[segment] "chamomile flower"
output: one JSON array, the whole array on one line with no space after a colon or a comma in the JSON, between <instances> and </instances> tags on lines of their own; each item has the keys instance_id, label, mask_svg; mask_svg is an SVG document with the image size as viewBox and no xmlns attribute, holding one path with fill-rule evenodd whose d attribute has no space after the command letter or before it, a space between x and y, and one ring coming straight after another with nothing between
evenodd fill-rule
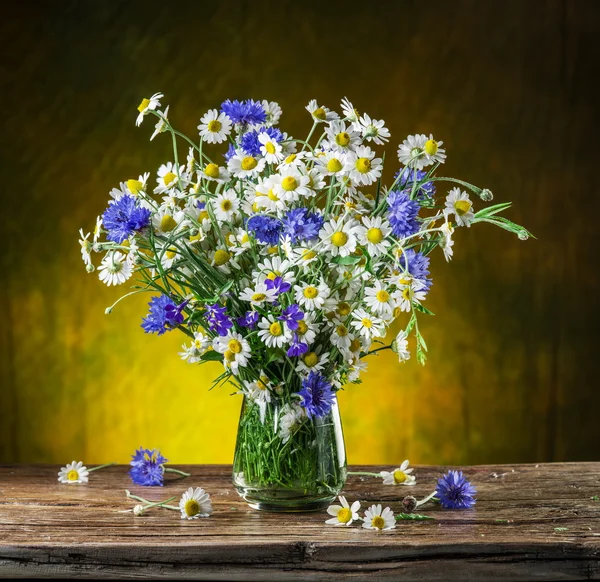
<instances>
[{"instance_id":1,"label":"chamomile flower","mask_svg":"<svg viewBox=\"0 0 600 582\"><path fill-rule=\"evenodd\" d=\"M287 192L277 192L275 188L277 181L273 175L254 185L250 185L248 189L247 194L254 197L253 205L254 203L257 209L263 209L269 212L276 212L279 216L287 209L289 200L290 202L293 196L288 196Z\"/></svg>"},{"instance_id":2,"label":"chamomile flower","mask_svg":"<svg viewBox=\"0 0 600 582\"><path fill-rule=\"evenodd\" d=\"M331 122L329 126L325 130L328 146L335 150L343 153L352 150L361 143L360 133L352 128L347 126L343 121L336 120Z\"/></svg>"},{"instance_id":3,"label":"chamomile flower","mask_svg":"<svg viewBox=\"0 0 600 582\"><path fill-rule=\"evenodd\" d=\"M73 461L64 467L62 467L58 473L58 482L65 484L78 484L87 483L89 479L89 472L86 466L84 466L82 462Z\"/></svg>"},{"instance_id":4,"label":"chamomile flower","mask_svg":"<svg viewBox=\"0 0 600 582\"><path fill-rule=\"evenodd\" d=\"M346 220L342 217L337 219L333 218L329 222L324 224L319 234L320 239L323 243L323 248L333 256L338 256L346 257L355 251L357 244L358 224L353 220Z\"/></svg>"},{"instance_id":5,"label":"chamomile flower","mask_svg":"<svg viewBox=\"0 0 600 582\"><path fill-rule=\"evenodd\" d=\"M213 144L218 144L223 142L231 132L231 128L232 124L230 118L224 113L219 113L215 108L207 112L200 120L200 124L198 128L200 136L205 142Z\"/></svg>"},{"instance_id":6,"label":"chamomile flower","mask_svg":"<svg viewBox=\"0 0 600 582\"><path fill-rule=\"evenodd\" d=\"M131 262L127 260L127 256L119 251L111 251L105 255L98 270L99 279L108 286L115 285L119 285L124 283L133 275L133 270Z\"/></svg>"},{"instance_id":7,"label":"chamomile flower","mask_svg":"<svg viewBox=\"0 0 600 582\"><path fill-rule=\"evenodd\" d=\"M451 189L446 198L444 213L447 219L452 213L455 217L456 223L459 226L465 226L469 227L474 217L472 201L466 192L460 190L457 186L456 188Z\"/></svg>"},{"instance_id":8,"label":"chamomile flower","mask_svg":"<svg viewBox=\"0 0 600 582\"><path fill-rule=\"evenodd\" d=\"M429 138L425 142L423 147L425 154L425 156L430 163L444 163L447 156L446 157L445 149L440 147L443 143L443 141L438 142L433 139L433 135L430 134Z\"/></svg>"},{"instance_id":9,"label":"chamomile flower","mask_svg":"<svg viewBox=\"0 0 600 582\"><path fill-rule=\"evenodd\" d=\"M91 233L84 234L81 228L79 232L80 236L79 242L81 249L82 260L86 266L92 265L91 254L93 247L93 243L88 239Z\"/></svg>"},{"instance_id":10,"label":"chamomile flower","mask_svg":"<svg viewBox=\"0 0 600 582\"><path fill-rule=\"evenodd\" d=\"M309 103L305 108L312 116L314 121L318 123L329 122L339 118L338 114L330 110L326 107L319 105L315 99L312 99Z\"/></svg>"},{"instance_id":11,"label":"chamomile flower","mask_svg":"<svg viewBox=\"0 0 600 582\"><path fill-rule=\"evenodd\" d=\"M287 200L295 201L302 197L310 196L312 193L308 186L310 180L309 176L301 174L296 168L283 168L278 175L273 176L274 182L274 190L277 195Z\"/></svg>"},{"instance_id":12,"label":"chamomile flower","mask_svg":"<svg viewBox=\"0 0 600 582\"><path fill-rule=\"evenodd\" d=\"M385 127L385 122L382 120L377 120L373 119L366 113L360 117L359 122L362 132L363 138L368 141L373 141L376 145L381 145L389 141L390 134L389 130Z\"/></svg>"},{"instance_id":13,"label":"chamomile flower","mask_svg":"<svg viewBox=\"0 0 600 582\"><path fill-rule=\"evenodd\" d=\"M258 135L258 141L260 144L260 151L264 158L268 163L275 164L280 162L285 157L285 153L280 143L266 132L260 132Z\"/></svg>"},{"instance_id":14,"label":"chamomile flower","mask_svg":"<svg viewBox=\"0 0 600 582\"><path fill-rule=\"evenodd\" d=\"M306 152L299 152L295 153L291 153L280 163L279 168L280 171L285 168L305 168Z\"/></svg>"},{"instance_id":15,"label":"chamomile flower","mask_svg":"<svg viewBox=\"0 0 600 582\"><path fill-rule=\"evenodd\" d=\"M254 288L248 287L239 295L239 298L250 303L254 306L261 306L267 303L272 303L276 301L277 295L274 289L269 289L263 281L256 284Z\"/></svg>"},{"instance_id":16,"label":"chamomile flower","mask_svg":"<svg viewBox=\"0 0 600 582\"><path fill-rule=\"evenodd\" d=\"M416 484L416 478L412 475L413 469L409 467L409 461L405 460L398 468L390 471L381 471L380 475L383 479L383 484L400 485L412 486Z\"/></svg>"},{"instance_id":17,"label":"chamomile flower","mask_svg":"<svg viewBox=\"0 0 600 582\"><path fill-rule=\"evenodd\" d=\"M201 171L201 177L205 179L210 181L214 181L218 183L224 183L230 180L230 175L226 168L217 165L211 162L204 167Z\"/></svg>"},{"instance_id":18,"label":"chamomile flower","mask_svg":"<svg viewBox=\"0 0 600 582\"><path fill-rule=\"evenodd\" d=\"M353 104L345 97L341 100L341 108L344 115L345 120L349 121L353 124L359 122L359 115L358 111L354 108Z\"/></svg>"},{"instance_id":19,"label":"chamomile flower","mask_svg":"<svg viewBox=\"0 0 600 582\"><path fill-rule=\"evenodd\" d=\"M296 371L299 372L322 371L329 361L329 354L319 346L313 351L306 352L299 359L296 367Z\"/></svg>"},{"instance_id":20,"label":"chamomile flower","mask_svg":"<svg viewBox=\"0 0 600 582\"><path fill-rule=\"evenodd\" d=\"M168 114L169 106L167 106L163 112L158 111L159 119L157 123L156 123L154 131L150 138L151 142L158 134L163 132L167 130L168 124Z\"/></svg>"},{"instance_id":21,"label":"chamomile flower","mask_svg":"<svg viewBox=\"0 0 600 582\"><path fill-rule=\"evenodd\" d=\"M161 194L168 192L173 189L180 186L184 189L189 183L189 176L177 165L170 162L161 165L158 171L157 181L157 185L154 190L154 193Z\"/></svg>"},{"instance_id":22,"label":"chamomile flower","mask_svg":"<svg viewBox=\"0 0 600 582\"><path fill-rule=\"evenodd\" d=\"M231 189L217 195L213 204L215 218L220 222L231 222L236 214L240 203L235 190Z\"/></svg>"},{"instance_id":23,"label":"chamomile flower","mask_svg":"<svg viewBox=\"0 0 600 582\"><path fill-rule=\"evenodd\" d=\"M349 152L347 157L346 168L351 180L358 185L369 185L375 182L381 176L382 166L382 158L375 158L375 153L369 146L358 146L353 152Z\"/></svg>"},{"instance_id":24,"label":"chamomile flower","mask_svg":"<svg viewBox=\"0 0 600 582\"><path fill-rule=\"evenodd\" d=\"M346 350L350 347L351 341L353 337L350 331L346 325L342 321L338 319L332 320L333 328L330 338L331 343L335 346L341 351Z\"/></svg>"},{"instance_id":25,"label":"chamomile flower","mask_svg":"<svg viewBox=\"0 0 600 582\"><path fill-rule=\"evenodd\" d=\"M334 516L334 517L325 521L326 524L348 526L352 524L352 522L360 519L358 513L361 505L359 501L354 501L351 506L349 504L345 497L340 495L339 497L340 505L335 504L328 507L326 512L330 515Z\"/></svg>"},{"instance_id":26,"label":"chamomile flower","mask_svg":"<svg viewBox=\"0 0 600 582\"><path fill-rule=\"evenodd\" d=\"M382 531L383 530L390 530L396 528L396 523L393 511L388 507L382 508L382 504L377 504L369 507L365 512L362 526L363 528Z\"/></svg>"},{"instance_id":27,"label":"chamomile flower","mask_svg":"<svg viewBox=\"0 0 600 582\"><path fill-rule=\"evenodd\" d=\"M150 98L144 98L141 102L137 109L139 113L136 122L136 126L140 126L143 121L143 119L146 115L160 106L160 100L165 96L160 93L156 93Z\"/></svg>"},{"instance_id":28,"label":"chamomile flower","mask_svg":"<svg viewBox=\"0 0 600 582\"><path fill-rule=\"evenodd\" d=\"M261 320L257 326L261 329L258 333L259 338L264 342L267 347L281 347L287 343L292 339L292 331L282 322L277 320L274 315L269 315Z\"/></svg>"},{"instance_id":29,"label":"chamomile flower","mask_svg":"<svg viewBox=\"0 0 600 582\"><path fill-rule=\"evenodd\" d=\"M330 294L330 289L322 279L317 283L303 283L300 285L294 285L295 300L308 311L312 311L321 308Z\"/></svg>"},{"instance_id":30,"label":"chamomile flower","mask_svg":"<svg viewBox=\"0 0 600 582\"><path fill-rule=\"evenodd\" d=\"M427 292L421 280L411 278L409 284L403 285L395 291L392 294L398 308L403 312L410 312L412 309L412 304L419 304L426 299Z\"/></svg>"},{"instance_id":31,"label":"chamomile flower","mask_svg":"<svg viewBox=\"0 0 600 582\"><path fill-rule=\"evenodd\" d=\"M194 334L194 338L189 346L185 343L182 347L183 351L179 353L181 359L191 364L200 362L203 355L211 344L211 339L201 331L196 331Z\"/></svg>"},{"instance_id":32,"label":"chamomile flower","mask_svg":"<svg viewBox=\"0 0 600 582\"><path fill-rule=\"evenodd\" d=\"M177 207L166 205L162 205L152 216L152 224L156 233L165 235L177 229L182 228L187 225L185 212Z\"/></svg>"},{"instance_id":33,"label":"chamomile flower","mask_svg":"<svg viewBox=\"0 0 600 582\"><path fill-rule=\"evenodd\" d=\"M269 379L262 370L259 379L253 382L245 382L245 389L243 392L251 401L258 405L260 420L264 424L265 415L267 406L271 401L272 394L271 391L271 383Z\"/></svg>"},{"instance_id":34,"label":"chamomile flower","mask_svg":"<svg viewBox=\"0 0 600 582\"><path fill-rule=\"evenodd\" d=\"M295 332L300 342L307 344L309 346L313 343L319 330L320 325L314 322L315 317L314 313L305 313L303 319L298 322L298 326Z\"/></svg>"},{"instance_id":35,"label":"chamomile flower","mask_svg":"<svg viewBox=\"0 0 600 582\"><path fill-rule=\"evenodd\" d=\"M306 415L303 408L296 404L286 404L282 407L280 415L276 419L276 426L275 430L278 434L284 444L291 438L306 418Z\"/></svg>"},{"instance_id":36,"label":"chamomile flower","mask_svg":"<svg viewBox=\"0 0 600 582\"><path fill-rule=\"evenodd\" d=\"M381 281L375 280L374 285L365 289L365 303L372 312L385 318L391 316L395 307L396 307L395 302L389 289L384 286Z\"/></svg>"},{"instance_id":37,"label":"chamomile flower","mask_svg":"<svg viewBox=\"0 0 600 582\"><path fill-rule=\"evenodd\" d=\"M418 135L409 135L399 147L398 152L399 161L414 170L420 170L436 162L443 163L446 157L445 150L439 147L443 142L437 142L433 140L433 136L428 137L422 133Z\"/></svg>"},{"instance_id":38,"label":"chamomile flower","mask_svg":"<svg viewBox=\"0 0 600 582\"><path fill-rule=\"evenodd\" d=\"M292 268L292 263L288 260L276 256L271 258L267 258L258 264L257 269L253 273L253 278L264 281L266 279L274 280L278 277L280 277L286 282L293 282L295 278Z\"/></svg>"},{"instance_id":39,"label":"chamomile flower","mask_svg":"<svg viewBox=\"0 0 600 582\"><path fill-rule=\"evenodd\" d=\"M268 126L272 126L277 124L282 114L282 110L277 102L268 102L267 100L263 100L261 103L264 110L266 114L266 120L265 124Z\"/></svg>"},{"instance_id":40,"label":"chamomile flower","mask_svg":"<svg viewBox=\"0 0 600 582\"><path fill-rule=\"evenodd\" d=\"M258 176L263 170L266 163L266 159L247 155L246 155L241 151L235 153L228 161L228 170L233 176L239 179L253 178Z\"/></svg>"},{"instance_id":41,"label":"chamomile flower","mask_svg":"<svg viewBox=\"0 0 600 582\"><path fill-rule=\"evenodd\" d=\"M441 244L445 259L448 263L450 261L453 255L453 248L454 242L452 237L454 230L450 223L446 221L440 228L440 232L442 236L442 242Z\"/></svg>"},{"instance_id":42,"label":"chamomile flower","mask_svg":"<svg viewBox=\"0 0 600 582\"><path fill-rule=\"evenodd\" d=\"M223 354L224 358L223 364L227 369L231 369L234 374L237 374L239 367L247 367L251 353L251 349L247 340L239 333L230 331L227 335L218 337L213 340L213 349L218 352Z\"/></svg>"},{"instance_id":43,"label":"chamomile flower","mask_svg":"<svg viewBox=\"0 0 600 582\"><path fill-rule=\"evenodd\" d=\"M137 196L141 193L146 191L148 179L151 173L147 172L137 178L139 179L131 179L127 180L126 185L129 192L132 196Z\"/></svg>"},{"instance_id":44,"label":"chamomile flower","mask_svg":"<svg viewBox=\"0 0 600 582\"><path fill-rule=\"evenodd\" d=\"M391 244L387 238L391 232L391 228L388 221L380 217L370 217L366 216L362 218L362 226L359 231L359 243L367 247L368 254L372 257L377 257L386 253Z\"/></svg>"},{"instance_id":45,"label":"chamomile flower","mask_svg":"<svg viewBox=\"0 0 600 582\"><path fill-rule=\"evenodd\" d=\"M335 176L339 178L343 178L347 171L346 155L342 152L334 150L326 153L318 158L316 168L324 176Z\"/></svg>"},{"instance_id":46,"label":"chamomile flower","mask_svg":"<svg viewBox=\"0 0 600 582\"><path fill-rule=\"evenodd\" d=\"M181 514L181 519L185 519L189 520L196 519L200 517L207 517L211 515L213 511L210 495L203 489L199 487L194 488L190 487L187 491L183 493L179 502L179 506Z\"/></svg>"},{"instance_id":47,"label":"chamomile flower","mask_svg":"<svg viewBox=\"0 0 600 582\"><path fill-rule=\"evenodd\" d=\"M401 363L406 361L410 359L410 353L408 349L408 345L407 334L405 330L401 330L397 335L392 343L392 350L398 355L398 359Z\"/></svg>"},{"instance_id":48,"label":"chamomile flower","mask_svg":"<svg viewBox=\"0 0 600 582\"><path fill-rule=\"evenodd\" d=\"M377 337L383 337L385 334L384 324L382 320L370 314L366 310L359 308L352 313L353 319L351 326L355 328L360 335L369 341Z\"/></svg>"}]
</instances>

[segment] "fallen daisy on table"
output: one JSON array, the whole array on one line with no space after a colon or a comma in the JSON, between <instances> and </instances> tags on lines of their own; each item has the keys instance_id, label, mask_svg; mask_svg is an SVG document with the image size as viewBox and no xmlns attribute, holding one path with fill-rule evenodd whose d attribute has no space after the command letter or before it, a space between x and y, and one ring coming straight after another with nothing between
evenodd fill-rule
<instances>
[{"instance_id":1,"label":"fallen daisy on table","mask_svg":"<svg viewBox=\"0 0 600 582\"><path fill-rule=\"evenodd\" d=\"M179 503L179 509L181 512L181 518L190 520L202 517L207 517L213 512L210 496L205 490L199 487L194 488L190 487L182 496Z\"/></svg>"},{"instance_id":2,"label":"fallen daisy on table","mask_svg":"<svg viewBox=\"0 0 600 582\"><path fill-rule=\"evenodd\" d=\"M382 504L380 504L370 506L365 512L362 527L367 529L380 530L378 531L394 529L396 526L396 522L393 511L388 507L382 508Z\"/></svg>"},{"instance_id":3,"label":"fallen daisy on table","mask_svg":"<svg viewBox=\"0 0 600 582\"><path fill-rule=\"evenodd\" d=\"M354 501L350 507L345 497L340 495L339 498L341 505L332 505L327 508L327 514L335 516L325 521L326 524L347 526L351 525L353 521L360 520L358 513L361 505L359 501Z\"/></svg>"},{"instance_id":4,"label":"fallen daisy on table","mask_svg":"<svg viewBox=\"0 0 600 582\"><path fill-rule=\"evenodd\" d=\"M399 485L412 486L416 484L416 477L412 475L413 469L409 467L409 461L405 460L398 468L391 471L381 471L380 475L383 479L383 484Z\"/></svg>"},{"instance_id":5,"label":"fallen daisy on table","mask_svg":"<svg viewBox=\"0 0 600 582\"><path fill-rule=\"evenodd\" d=\"M58 482L65 484L79 484L88 483L89 479L89 473L116 464L114 463L110 463L97 466L89 469L84 465L82 461L77 462L73 460L72 462L61 468L58 474Z\"/></svg>"}]
</instances>

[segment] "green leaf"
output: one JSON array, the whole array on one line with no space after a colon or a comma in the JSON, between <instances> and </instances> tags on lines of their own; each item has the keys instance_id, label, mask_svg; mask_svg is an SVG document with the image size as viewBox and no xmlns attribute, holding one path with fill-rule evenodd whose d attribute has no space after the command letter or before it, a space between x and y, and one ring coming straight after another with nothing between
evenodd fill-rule
<instances>
[{"instance_id":1,"label":"green leaf","mask_svg":"<svg viewBox=\"0 0 600 582\"><path fill-rule=\"evenodd\" d=\"M333 262L339 265L352 265L357 263L363 258L359 256L352 256L350 255L345 257L338 256L332 259L332 263Z\"/></svg>"},{"instance_id":2,"label":"green leaf","mask_svg":"<svg viewBox=\"0 0 600 582\"><path fill-rule=\"evenodd\" d=\"M395 516L397 520L409 520L420 521L435 520L435 518L433 517L420 514L410 513L399 513Z\"/></svg>"},{"instance_id":3,"label":"green leaf","mask_svg":"<svg viewBox=\"0 0 600 582\"><path fill-rule=\"evenodd\" d=\"M415 309L425 314L430 315L435 315L434 313L425 307L421 304L415 303L414 305Z\"/></svg>"},{"instance_id":4,"label":"green leaf","mask_svg":"<svg viewBox=\"0 0 600 582\"><path fill-rule=\"evenodd\" d=\"M234 279L230 279L221 289L218 294L218 295L222 295L224 294L231 288L235 281Z\"/></svg>"},{"instance_id":5,"label":"green leaf","mask_svg":"<svg viewBox=\"0 0 600 582\"><path fill-rule=\"evenodd\" d=\"M201 360L206 361L223 361L223 354L220 353L213 350L210 350L205 353L201 356Z\"/></svg>"}]
</instances>

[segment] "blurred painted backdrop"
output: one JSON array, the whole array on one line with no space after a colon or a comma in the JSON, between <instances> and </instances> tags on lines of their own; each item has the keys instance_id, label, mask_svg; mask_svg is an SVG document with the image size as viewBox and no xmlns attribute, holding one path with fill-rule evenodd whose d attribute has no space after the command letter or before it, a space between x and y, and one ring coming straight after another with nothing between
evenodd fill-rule
<instances>
[{"instance_id":1,"label":"blurred painted backdrop","mask_svg":"<svg viewBox=\"0 0 600 582\"><path fill-rule=\"evenodd\" d=\"M333 108L347 95L359 109L386 120L393 137L388 159L394 159L395 144L409 133L431 132L444 141L450 157L443 172L492 189L497 201L514 200L511 218L528 226L539 238L525 243L484 225L457 233L455 260L449 266L437 255L433 265L435 284L427 305L438 315L422 322L431 353L428 366L396 365L392 353L373 361L363 384L343 392L341 402L350 462L395 463L407 457L417 464L599 459L598 308L598 110L594 87L598 73L599 3L590 1L418 2L164 2L68 1L11 3L2 16L1 112L3 117L0 225L0 462L125 461L136 445L159 446L175 462L230 462L240 401L227 390L206 391L215 368L188 366L179 360L180 335L146 336L138 326L146 307L143 299L126 302L107 317L103 311L119 294L85 272L79 256L78 228L90 230L112 187L171 158L168 138L148 142L151 127L134 128L140 98L162 90L174 125L193 134L200 115L226 98L276 99L284 108L283 127L300 137L311 125L303 106L313 97Z\"/></svg>"}]
</instances>

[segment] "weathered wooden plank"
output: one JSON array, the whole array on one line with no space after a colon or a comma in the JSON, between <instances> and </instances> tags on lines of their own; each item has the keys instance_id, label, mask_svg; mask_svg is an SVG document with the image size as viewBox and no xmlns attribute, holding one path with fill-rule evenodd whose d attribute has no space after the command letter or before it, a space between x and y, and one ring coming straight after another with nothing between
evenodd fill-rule
<instances>
[{"instance_id":1,"label":"weathered wooden plank","mask_svg":"<svg viewBox=\"0 0 600 582\"><path fill-rule=\"evenodd\" d=\"M184 466L193 476L187 479L169 479L163 488L133 487L123 466L109 468L93 475L89 485L69 486L57 484L55 466L9 466L0 468L0 577L37 577L214 579L299 580L360 579L368 575L371 579L448 580L468 578L475 580L536 579L540 577L559 580L600 579L600 503L592 498L600 493L600 463L564 463L536 465L480 466L464 469L480 491L476 508L465 511L447 511L434 506L425 512L437 519L431 522L401 522L395 531L375 533L357 528L337 528L324 525L325 513L276 514L251 511L230 486L230 466ZM133 505L124 496L125 487L154 500L178 494L191 485L201 485L212 494L215 511L209 520L181 521L177 513L157 509L140 518L117 512ZM378 479L353 476L348 480L345 495L364 504L381 501L398 511L402 497L409 492L420 498L432 490L444 467L417 467L418 483L414 488L384 486Z\"/></svg>"}]
</instances>

